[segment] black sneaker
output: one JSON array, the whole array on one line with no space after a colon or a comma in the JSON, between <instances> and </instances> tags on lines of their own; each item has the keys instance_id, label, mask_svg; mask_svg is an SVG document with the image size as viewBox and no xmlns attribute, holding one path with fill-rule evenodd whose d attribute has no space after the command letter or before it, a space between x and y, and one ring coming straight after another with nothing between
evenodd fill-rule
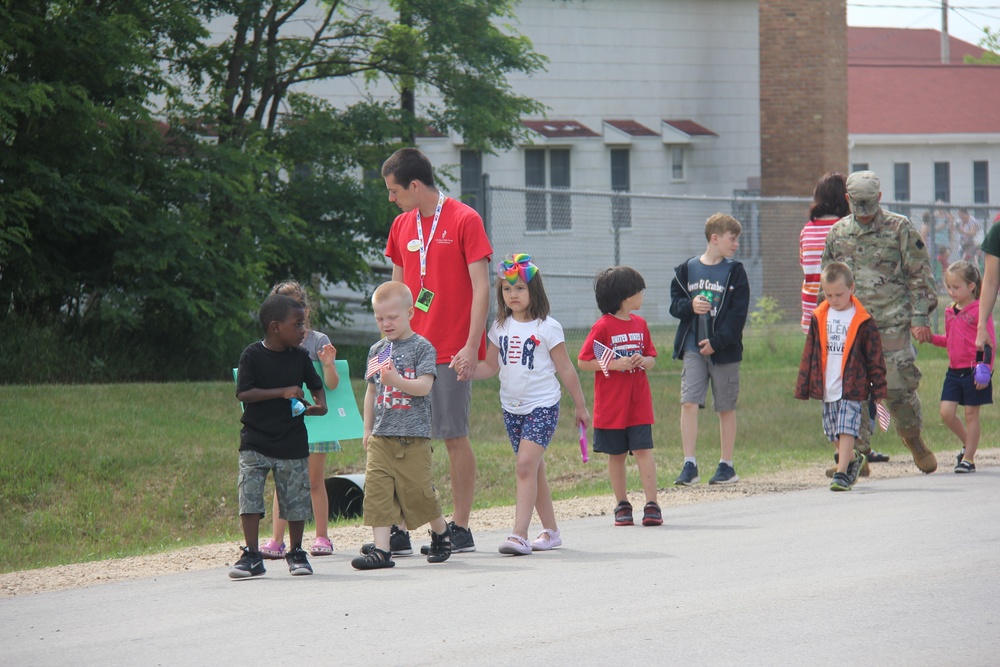
<instances>
[{"instance_id":1,"label":"black sneaker","mask_svg":"<svg viewBox=\"0 0 1000 667\"><path fill-rule=\"evenodd\" d=\"M441 534L437 534L432 530L429 531L431 539L427 561L430 563L440 563L448 560L452 552L451 529L447 526L445 532Z\"/></svg>"},{"instance_id":2,"label":"black sneaker","mask_svg":"<svg viewBox=\"0 0 1000 667\"><path fill-rule=\"evenodd\" d=\"M697 464L690 462L685 462L683 467L681 473L675 481L674 485L690 486L699 483L700 479Z\"/></svg>"},{"instance_id":3,"label":"black sneaker","mask_svg":"<svg viewBox=\"0 0 1000 667\"><path fill-rule=\"evenodd\" d=\"M262 557L259 551L252 552L246 547L240 547L243 553L236 563L229 569L229 577L235 579L247 578L262 575L266 573Z\"/></svg>"},{"instance_id":4,"label":"black sneaker","mask_svg":"<svg viewBox=\"0 0 1000 667\"><path fill-rule=\"evenodd\" d=\"M614 526L630 526L634 525L633 516L633 507L627 500L619 502L614 511Z\"/></svg>"},{"instance_id":5,"label":"black sneaker","mask_svg":"<svg viewBox=\"0 0 1000 667\"><path fill-rule=\"evenodd\" d=\"M837 472L833 475L830 487L831 491L849 491L852 489L852 485L846 473Z\"/></svg>"},{"instance_id":6,"label":"black sneaker","mask_svg":"<svg viewBox=\"0 0 1000 667\"><path fill-rule=\"evenodd\" d=\"M972 473L976 472L975 464L963 459L963 460L956 465L954 469L954 473Z\"/></svg>"},{"instance_id":7,"label":"black sneaker","mask_svg":"<svg viewBox=\"0 0 1000 667\"><path fill-rule=\"evenodd\" d=\"M654 501L650 501L644 506L644 510L642 522L642 526L653 526L662 525L663 522L661 510L658 504Z\"/></svg>"},{"instance_id":8,"label":"black sneaker","mask_svg":"<svg viewBox=\"0 0 1000 667\"><path fill-rule=\"evenodd\" d=\"M294 576L309 575L313 574L313 570L308 560L306 552L300 547L293 547L288 553L285 558L290 574Z\"/></svg>"},{"instance_id":9,"label":"black sneaker","mask_svg":"<svg viewBox=\"0 0 1000 667\"><path fill-rule=\"evenodd\" d=\"M866 456L860 452L855 452L855 456L848 464L846 475L849 481L851 487L856 484L861 471L866 461Z\"/></svg>"},{"instance_id":10,"label":"black sneaker","mask_svg":"<svg viewBox=\"0 0 1000 667\"><path fill-rule=\"evenodd\" d=\"M739 479L732 465L720 462L714 475L709 481L710 486L711 485L723 484L722 485L737 483Z\"/></svg>"},{"instance_id":11,"label":"black sneaker","mask_svg":"<svg viewBox=\"0 0 1000 667\"><path fill-rule=\"evenodd\" d=\"M457 526L454 522L450 522L449 527L451 534L451 540L452 544L451 549L451 553L463 553L476 551L476 546L470 529Z\"/></svg>"},{"instance_id":12,"label":"black sneaker","mask_svg":"<svg viewBox=\"0 0 1000 667\"><path fill-rule=\"evenodd\" d=\"M476 546L471 531L467 528L460 527L454 521L447 523L451 534L451 553L463 553L476 551ZM431 549L431 545L422 545L420 549L420 553L425 556L430 555Z\"/></svg>"},{"instance_id":13,"label":"black sneaker","mask_svg":"<svg viewBox=\"0 0 1000 667\"><path fill-rule=\"evenodd\" d=\"M390 549L392 556L396 557L401 556L409 556L413 554L413 551L410 539L409 532L399 529L398 526L392 525L390 535ZM366 555L375 547L375 543L364 543L360 549L361 555Z\"/></svg>"},{"instance_id":14,"label":"black sneaker","mask_svg":"<svg viewBox=\"0 0 1000 667\"><path fill-rule=\"evenodd\" d=\"M960 465L963 461L965 452L965 448L963 447L961 451L958 454L956 458L956 466Z\"/></svg>"},{"instance_id":15,"label":"black sneaker","mask_svg":"<svg viewBox=\"0 0 1000 667\"><path fill-rule=\"evenodd\" d=\"M350 562L354 568L360 570L368 570L394 567L395 564L390 553L377 548L373 548L366 554L355 558Z\"/></svg>"}]
</instances>

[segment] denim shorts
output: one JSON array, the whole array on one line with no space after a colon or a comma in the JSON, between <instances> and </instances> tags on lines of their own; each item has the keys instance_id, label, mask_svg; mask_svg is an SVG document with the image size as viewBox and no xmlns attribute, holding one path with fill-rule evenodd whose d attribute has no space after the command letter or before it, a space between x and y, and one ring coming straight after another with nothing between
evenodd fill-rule
<instances>
[{"instance_id":1,"label":"denim shorts","mask_svg":"<svg viewBox=\"0 0 1000 667\"><path fill-rule=\"evenodd\" d=\"M240 514L257 514L263 518L265 514L264 486L268 472L272 472L279 506L279 518L289 521L303 521L312 518L312 506L307 458L297 459L280 459L266 456L253 450L244 450L239 452L238 496Z\"/></svg>"},{"instance_id":2,"label":"denim shorts","mask_svg":"<svg viewBox=\"0 0 1000 667\"><path fill-rule=\"evenodd\" d=\"M946 373L940 401L946 401L955 402L963 406L975 406L992 404L992 381L982 390L976 389L974 379L974 369L955 369L949 368Z\"/></svg>"},{"instance_id":3,"label":"denim shorts","mask_svg":"<svg viewBox=\"0 0 1000 667\"><path fill-rule=\"evenodd\" d=\"M503 410L503 417L509 439L516 454L519 449L520 440L527 440L541 445L545 450L550 443L555 432L559 417L559 403L550 407L540 407L525 415L513 414Z\"/></svg>"},{"instance_id":4,"label":"denim shorts","mask_svg":"<svg viewBox=\"0 0 1000 667\"><path fill-rule=\"evenodd\" d=\"M842 399L835 401L823 403L823 426L824 432L830 441L837 441L841 434L851 435L857 438L860 431L862 416L862 403L858 401L846 400Z\"/></svg>"}]
</instances>

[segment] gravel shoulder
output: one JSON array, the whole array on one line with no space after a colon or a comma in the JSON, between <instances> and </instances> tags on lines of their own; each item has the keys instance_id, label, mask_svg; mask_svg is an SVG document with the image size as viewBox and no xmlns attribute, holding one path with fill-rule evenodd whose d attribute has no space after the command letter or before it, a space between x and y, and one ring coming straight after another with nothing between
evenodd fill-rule
<instances>
[{"instance_id":1,"label":"gravel shoulder","mask_svg":"<svg viewBox=\"0 0 1000 667\"><path fill-rule=\"evenodd\" d=\"M97 561L0 574L0 599L183 572L228 567L237 557L239 542L228 542L187 548L143 556ZM659 501L663 510L665 523L670 523L670 508L696 503L719 502L763 494L784 493L827 485L826 464L812 466L746 479L730 486L710 486L704 483L690 488L670 487L660 490ZM615 503L612 494L556 501L556 514L560 521L611 514ZM508 506L473 511L471 522L472 531L504 530L513 524L514 507ZM362 543L370 540L370 529L359 524L331 529L330 534L337 554L355 554ZM890 462L871 465L871 477L861 479L860 484L872 484L884 479L921 475L908 457L894 456ZM1000 466L1000 449L980 449L976 456L977 468ZM938 452L939 474L950 474L954 461L952 452ZM644 502L641 493L630 494L630 501L639 509ZM493 549L493 544L480 544L479 549ZM414 542L421 543L419 529ZM531 530L540 529L535 521Z\"/></svg>"}]
</instances>

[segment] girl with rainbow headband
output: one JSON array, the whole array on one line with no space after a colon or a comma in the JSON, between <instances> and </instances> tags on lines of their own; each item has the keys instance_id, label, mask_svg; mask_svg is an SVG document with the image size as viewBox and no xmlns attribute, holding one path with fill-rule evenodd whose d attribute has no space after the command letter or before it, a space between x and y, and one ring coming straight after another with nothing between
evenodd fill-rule
<instances>
[{"instance_id":1,"label":"girl with rainbow headband","mask_svg":"<svg viewBox=\"0 0 1000 667\"><path fill-rule=\"evenodd\" d=\"M499 264L496 284L497 316L488 333L489 345L485 360L478 363L472 379L486 379L499 372L501 405L506 429L516 456L516 501L514 530L499 547L500 554L528 555L535 551L546 551L562 545L545 470L543 455L554 434L558 420L561 394L560 379L572 397L575 405L574 423L585 428L590 425L590 416L575 368L566 350L563 329L557 321L549 316L550 309L539 270L530 260L530 255L522 254L509 255ZM533 510L537 512L543 528L538 538L529 543L527 538Z\"/></svg>"}]
</instances>

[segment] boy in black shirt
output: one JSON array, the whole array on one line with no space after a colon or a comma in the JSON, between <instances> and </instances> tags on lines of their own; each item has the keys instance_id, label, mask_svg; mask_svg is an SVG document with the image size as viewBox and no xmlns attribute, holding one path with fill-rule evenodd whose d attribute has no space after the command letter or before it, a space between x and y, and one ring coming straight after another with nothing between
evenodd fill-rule
<instances>
[{"instance_id":1,"label":"boy in black shirt","mask_svg":"<svg viewBox=\"0 0 1000 667\"><path fill-rule=\"evenodd\" d=\"M237 376L237 397L244 405L240 445L238 486L241 523L246 543L242 556L229 571L229 576L235 579L263 575L265 570L258 546L259 523L265 512L264 485L268 471L273 473L281 518L288 520L290 547L286 559L291 575L313 574L305 552L301 547L304 525L311 512L308 469L308 439L303 415L324 415L327 411L323 384L306 350L300 347L305 335L305 315L302 305L288 296L276 294L268 297L259 309L259 318L265 333L264 339L248 346L241 355ZM307 406L304 413L293 414L296 399L304 403L303 383L311 390L315 404Z\"/></svg>"}]
</instances>

